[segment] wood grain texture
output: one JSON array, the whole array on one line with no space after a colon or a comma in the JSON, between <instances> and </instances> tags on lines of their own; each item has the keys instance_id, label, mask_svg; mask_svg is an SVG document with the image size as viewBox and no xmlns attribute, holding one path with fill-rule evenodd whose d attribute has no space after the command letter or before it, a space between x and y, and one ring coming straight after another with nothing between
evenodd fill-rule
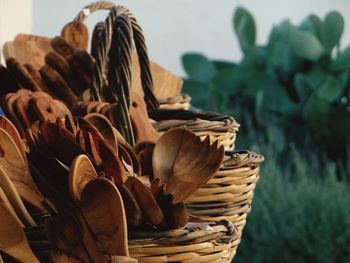
<instances>
[{"instance_id":1,"label":"wood grain texture","mask_svg":"<svg viewBox=\"0 0 350 263\"><path fill-rule=\"evenodd\" d=\"M0 165L7 175L11 180L16 188L21 197L29 203L40 210L46 211L43 205L44 198L39 191L34 182L30 174L29 168L27 163L26 163L12 138L9 136L7 132L0 128L0 147L2 154L0 157Z\"/></svg>"},{"instance_id":2,"label":"wood grain texture","mask_svg":"<svg viewBox=\"0 0 350 263\"><path fill-rule=\"evenodd\" d=\"M128 248L127 225L123 202L118 190L108 179L98 178L89 182L82 191L80 205L82 209L84 217L87 221L93 232L105 250L110 255L116 255L127 256L129 255Z\"/></svg>"},{"instance_id":3,"label":"wood grain texture","mask_svg":"<svg viewBox=\"0 0 350 263\"><path fill-rule=\"evenodd\" d=\"M41 263L35 256L29 246L28 241L23 230L16 220L4 205L0 203L0 215L1 219L0 228L0 250L4 252L19 261L22 262Z\"/></svg>"}]
</instances>

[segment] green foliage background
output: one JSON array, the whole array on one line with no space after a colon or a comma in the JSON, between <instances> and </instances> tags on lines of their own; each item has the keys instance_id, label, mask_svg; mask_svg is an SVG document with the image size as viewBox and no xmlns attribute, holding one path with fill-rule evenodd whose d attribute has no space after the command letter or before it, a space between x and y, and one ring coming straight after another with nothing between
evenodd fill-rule
<instances>
[{"instance_id":1,"label":"green foliage background","mask_svg":"<svg viewBox=\"0 0 350 263\"><path fill-rule=\"evenodd\" d=\"M347 183L350 178L350 128L350 46L342 49L340 43L345 21L338 11L331 11L322 19L315 15L310 15L298 25L294 25L288 20L283 21L272 29L268 42L264 45L256 45L256 26L253 16L242 7L236 9L233 18L233 26L243 54L242 60L238 62L212 60L202 54L196 53L185 54L182 58L183 66L188 75L184 82L184 90L193 97L192 105L200 109L209 110L234 116L241 125L236 149L247 148L263 154L266 161L262 164L261 177L256 189L252 210L243 233L243 238L234 262L241 263L329 263L333 262L342 263L350 262L350 189Z\"/></svg>"}]
</instances>

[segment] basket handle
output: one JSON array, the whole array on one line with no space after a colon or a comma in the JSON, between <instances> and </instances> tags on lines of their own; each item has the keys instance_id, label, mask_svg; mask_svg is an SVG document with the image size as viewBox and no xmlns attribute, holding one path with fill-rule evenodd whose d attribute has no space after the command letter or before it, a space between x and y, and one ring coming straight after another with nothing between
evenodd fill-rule
<instances>
[{"instance_id":1,"label":"basket handle","mask_svg":"<svg viewBox=\"0 0 350 263\"><path fill-rule=\"evenodd\" d=\"M91 14L99 10L111 10L115 5L116 4L106 1L99 1L89 4L82 8L82 9L77 15L74 19L74 21L78 21L82 22Z\"/></svg>"}]
</instances>

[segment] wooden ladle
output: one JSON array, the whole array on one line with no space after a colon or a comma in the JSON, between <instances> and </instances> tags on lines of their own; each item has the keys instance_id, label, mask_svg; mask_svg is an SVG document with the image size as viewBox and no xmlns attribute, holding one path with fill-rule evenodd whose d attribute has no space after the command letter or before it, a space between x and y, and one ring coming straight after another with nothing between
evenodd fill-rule
<instances>
[{"instance_id":1,"label":"wooden ladle","mask_svg":"<svg viewBox=\"0 0 350 263\"><path fill-rule=\"evenodd\" d=\"M41 263L35 256L30 248L25 234L23 230L14 217L4 205L0 203L0 219L1 217L0 226L0 250L4 252L18 261L22 262Z\"/></svg>"},{"instance_id":2,"label":"wooden ladle","mask_svg":"<svg viewBox=\"0 0 350 263\"><path fill-rule=\"evenodd\" d=\"M91 181L92 180L97 178L97 174L94 167L89 158L85 155L78 155L74 160L71 166L69 178L69 190L72 197L74 201L79 205L82 190L83 190L87 183Z\"/></svg>"},{"instance_id":3,"label":"wooden ladle","mask_svg":"<svg viewBox=\"0 0 350 263\"><path fill-rule=\"evenodd\" d=\"M159 139L154 148L152 159L153 172L154 178L159 178L166 187L166 192L173 194L173 204L183 201L188 197L202 185L206 183L216 172L219 168L222 162L224 155L224 150L223 146L218 147L217 141L210 145L209 136L203 141L190 130L183 128L176 128L167 132Z\"/></svg>"},{"instance_id":4,"label":"wooden ladle","mask_svg":"<svg viewBox=\"0 0 350 263\"><path fill-rule=\"evenodd\" d=\"M36 186L30 174L30 171L27 163L23 158L21 153L13 140L7 132L0 128L0 166L11 180L22 198L29 203L40 210L45 211L43 204L44 198Z\"/></svg>"},{"instance_id":5,"label":"wooden ladle","mask_svg":"<svg viewBox=\"0 0 350 263\"><path fill-rule=\"evenodd\" d=\"M118 190L112 182L103 178L96 178L87 183L81 194L81 198L80 205L82 209L84 218L85 218L93 232L108 254L112 255L129 256L128 248L127 225L124 207L122 199Z\"/></svg>"}]
</instances>

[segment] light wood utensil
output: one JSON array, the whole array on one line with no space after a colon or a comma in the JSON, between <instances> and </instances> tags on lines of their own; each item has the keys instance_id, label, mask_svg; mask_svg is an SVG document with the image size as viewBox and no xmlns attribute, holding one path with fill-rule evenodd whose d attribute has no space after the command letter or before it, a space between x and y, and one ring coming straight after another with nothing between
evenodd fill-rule
<instances>
[{"instance_id":1,"label":"light wood utensil","mask_svg":"<svg viewBox=\"0 0 350 263\"><path fill-rule=\"evenodd\" d=\"M87 26L82 22L80 21L74 21L67 23L63 28L61 32L61 37L62 37L71 45L75 48L77 48L87 50L89 38Z\"/></svg>"},{"instance_id":2,"label":"light wood utensil","mask_svg":"<svg viewBox=\"0 0 350 263\"><path fill-rule=\"evenodd\" d=\"M94 125L99 131L102 135L105 140L109 143L111 147L117 151L118 151L118 140L116 135L114 132L113 127L109 120L104 116L102 114L96 113L91 113L87 115L84 118Z\"/></svg>"},{"instance_id":3,"label":"light wood utensil","mask_svg":"<svg viewBox=\"0 0 350 263\"><path fill-rule=\"evenodd\" d=\"M36 186L30 174L29 168L27 163L23 158L21 153L13 140L6 131L0 128L0 146L1 152L0 161L0 165L7 175L12 181L21 197L29 203L40 210L46 211L43 205L44 198L39 191Z\"/></svg>"},{"instance_id":4,"label":"light wood utensil","mask_svg":"<svg viewBox=\"0 0 350 263\"><path fill-rule=\"evenodd\" d=\"M22 64L26 64L30 63L32 65L38 70L44 63L44 58L47 53L52 49L50 44L51 40L50 38L39 36L24 34L18 34L15 38L13 42L6 42L3 47L3 52L5 60L9 57L14 57Z\"/></svg>"},{"instance_id":5,"label":"light wood utensil","mask_svg":"<svg viewBox=\"0 0 350 263\"><path fill-rule=\"evenodd\" d=\"M19 261L22 262L40 263L40 262L33 253L29 246L28 241L23 230L16 220L9 211L3 204L0 204L0 219L1 217L0 226L0 250L4 252Z\"/></svg>"},{"instance_id":6,"label":"light wood utensil","mask_svg":"<svg viewBox=\"0 0 350 263\"><path fill-rule=\"evenodd\" d=\"M89 158L85 155L80 155L76 157L71 166L69 178L69 190L72 197L74 201L79 205L82 190L83 190L87 183L94 179L96 179L98 175L97 174L94 167Z\"/></svg>"},{"instance_id":7,"label":"light wood utensil","mask_svg":"<svg viewBox=\"0 0 350 263\"><path fill-rule=\"evenodd\" d=\"M182 79L177 76L154 62L150 60L150 66L153 82L153 91L157 99L163 99L180 95L183 83ZM138 93L143 98L143 91L141 83L140 74L140 70L137 53L134 51L132 58L133 73L132 90Z\"/></svg>"},{"instance_id":8,"label":"light wood utensil","mask_svg":"<svg viewBox=\"0 0 350 263\"><path fill-rule=\"evenodd\" d=\"M190 130L183 128L175 128L163 134L156 144L153 152L152 163L154 177L160 179L162 184L165 184L167 193L173 194L173 203L175 204L185 200L188 197L202 185L208 181L214 175L221 165L224 155L224 150L223 145L219 147L217 141L210 146L209 136L203 141Z\"/></svg>"},{"instance_id":9,"label":"light wood utensil","mask_svg":"<svg viewBox=\"0 0 350 263\"><path fill-rule=\"evenodd\" d=\"M26 156L23 142L20 136L18 131L11 121L4 116L0 115L0 128L4 129L11 137L14 141L18 148L24 160L26 160Z\"/></svg>"},{"instance_id":10,"label":"light wood utensil","mask_svg":"<svg viewBox=\"0 0 350 263\"><path fill-rule=\"evenodd\" d=\"M128 248L127 225L123 202L118 190L109 180L102 178L98 178L93 180L92 180L86 185L81 194L81 200L80 205L82 209L84 218L85 218L93 232L105 250L110 255L129 256Z\"/></svg>"},{"instance_id":11,"label":"light wood utensil","mask_svg":"<svg viewBox=\"0 0 350 263\"><path fill-rule=\"evenodd\" d=\"M150 122L147 112L147 107L142 97L135 92L131 92L131 93L130 116L134 132L136 144L142 141L149 141L156 142L160 136L154 128Z\"/></svg>"},{"instance_id":12,"label":"light wood utensil","mask_svg":"<svg viewBox=\"0 0 350 263\"><path fill-rule=\"evenodd\" d=\"M5 193L0 186L0 203L4 204L9 211L14 217L18 223L22 227L24 227L24 225L17 215L13 207Z\"/></svg>"}]
</instances>

